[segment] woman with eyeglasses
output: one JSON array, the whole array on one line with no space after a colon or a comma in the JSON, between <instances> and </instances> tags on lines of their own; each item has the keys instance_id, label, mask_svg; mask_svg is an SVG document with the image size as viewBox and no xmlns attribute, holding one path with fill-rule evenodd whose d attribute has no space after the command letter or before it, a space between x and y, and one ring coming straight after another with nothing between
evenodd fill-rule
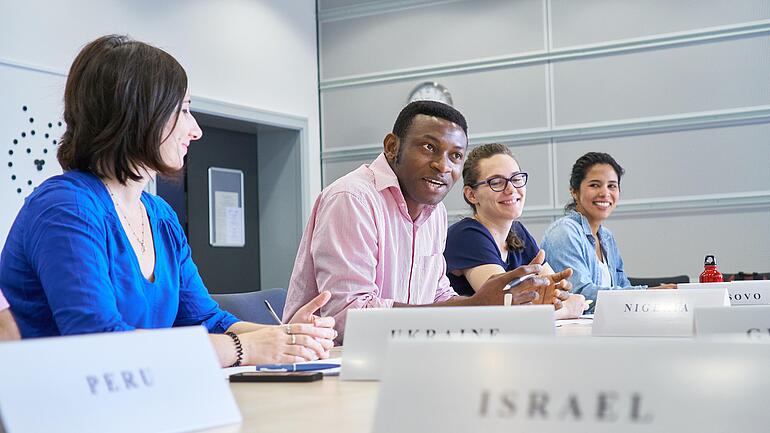
<instances>
[{"instance_id":1,"label":"woman with eyeglasses","mask_svg":"<svg viewBox=\"0 0 770 433\"><path fill-rule=\"evenodd\" d=\"M554 269L573 268L572 280L574 293L582 294L588 299L596 301L598 290L643 289L647 286L631 286L625 273L623 261L613 235L603 224L614 210L620 197L620 180L625 171L612 156L606 153L589 152L578 159L573 166L570 178L570 192L573 200L565 207L566 215L550 225L544 235L543 246ZM675 284L665 284L651 288L660 289L676 288Z\"/></svg>"},{"instance_id":2,"label":"woman with eyeglasses","mask_svg":"<svg viewBox=\"0 0 770 433\"><path fill-rule=\"evenodd\" d=\"M473 211L473 215L454 224L448 230L445 254L447 265L447 274L452 286L458 294L470 296L491 276L531 263L544 264L544 256L533 237L518 219L522 214L526 195L527 173L522 171L507 146L495 143L478 146L469 153L463 167L463 197ZM583 296L572 295L562 301L563 307L556 312L556 318L578 317L586 307ZM552 304L552 299L544 302Z\"/></svg>"}]
</instances>

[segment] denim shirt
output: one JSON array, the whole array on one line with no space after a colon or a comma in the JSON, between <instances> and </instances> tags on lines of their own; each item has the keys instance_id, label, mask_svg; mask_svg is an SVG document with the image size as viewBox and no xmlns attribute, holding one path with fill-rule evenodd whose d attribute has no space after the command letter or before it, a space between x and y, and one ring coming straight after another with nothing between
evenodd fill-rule
<instances>
[{"instance_id":1,"label":"denim shirt","mask_svg":"<svg viewBox=\"0 0 770 433\"><path fill-rule=\"evenodd\" d=\"M583 215L575 211L570 211L567 215L552 223L546 231L541 246L545 251L547 260L554 270L558 272L568 267L573 269L573 274L570 280L573 286L572 292L584 295L588 299L594 300L594 308L598 290L644 289L648 286L631 286L623 268L623 261L612 233L601 225L598 232L599 238L606 260L611 279L611 287L602 287L597 284L600 279L600 270L595 248L595 239L587 220Z\"/></svg>"}]
</instances>

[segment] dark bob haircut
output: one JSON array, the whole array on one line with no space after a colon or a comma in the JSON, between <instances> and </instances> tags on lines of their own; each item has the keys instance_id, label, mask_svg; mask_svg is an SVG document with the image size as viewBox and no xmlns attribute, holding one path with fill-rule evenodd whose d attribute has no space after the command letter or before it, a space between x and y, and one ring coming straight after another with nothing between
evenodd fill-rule
<instances>
[{"instance_id":1,"label":"dark bob haircut","mask_svg":"<svg viewBox=\"0 0 770 433\"><path fill-rule=\"evenodd\" d=\"M183 68L171 55L160 49L121 35L107 35L94 40L82 49L72 64L66 83L64 98L64 118L66 126L57 155L58 160L64 171L75 170L89 171L102 178L111 177L124 184L127 180L139 181L142 177L141 169L146 168L162 174L172 174L176 171L164 163L160 151L160 144L168 137L162 137L164 127L173 115L175 123L188 85L187 76Z\"/></svg>"},{"instance_id":2,"label":"dark bob haircut","mask_svg":"<svg viewBox=\"0 0 770 433\"><path fill-rule=\"evenodd\" d=\"M615 159L610 154L599 152L589 152L579 158L573 166L570 178L570 187L572 191L579 191L581 183L594 165L601 164L607 164L611 166L615 172L618 178L618 185L620 185L620 181L625 171ZM576 209L576 203L574 199L564 207L566 212Z\"/></svg>"}]
</instances>

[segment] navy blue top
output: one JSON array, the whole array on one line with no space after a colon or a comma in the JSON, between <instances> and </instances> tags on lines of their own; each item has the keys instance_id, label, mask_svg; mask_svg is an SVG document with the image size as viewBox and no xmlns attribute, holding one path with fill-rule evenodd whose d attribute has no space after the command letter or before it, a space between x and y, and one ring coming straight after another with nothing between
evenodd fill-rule
<instances>
[{"instance_id":1,"label":"navy blue top","mask_svg":"<svg viewBox=\"0 0 770 433\"><path fill-rule=\"evenodd\" d=\"M137 328L165 328L174 326L203 325L211 332L222 333L239 319L221 309L208 293L192 260L189 245L176 215L167 203L158 197L145 193L141 197L149 218L156 259L154 272L155 282L150 282L142 275L137 257L124 230L107 189L97 177L87 172L71 171L47 180L30 194L13 223L0 258L0 285L9 302L23 337L34 337L131 330Z\"/></svg>"},{"instance_id":2,"label":"navy blue top","mask_svg":"<svg viewBox=\"0 0 770 433\"><path fill-rule=\"evenodd\" d=\"M529 264L540 251L536 241L519 221L513 221L512 229L525 245L523 249L509 251L507 261L501 260L501 253L492 235L484 225L472 218L466 218L454 224L448 229L446 247L444 253L447 265L447 275L454 290L461 295L470 296L476 293L464 275L456 276L450 271L467 269L487 264L497 264L507 271L512 270L522 265Z\"/></svg>"}]
</instances>

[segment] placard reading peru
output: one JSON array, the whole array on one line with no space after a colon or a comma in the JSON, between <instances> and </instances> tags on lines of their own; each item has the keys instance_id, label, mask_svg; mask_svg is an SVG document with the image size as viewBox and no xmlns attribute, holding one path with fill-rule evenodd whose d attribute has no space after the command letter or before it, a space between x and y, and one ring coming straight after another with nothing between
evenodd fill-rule
<instances>
[{"instance_id":1,"label":"placard reading peru","mask_svg":"<svg viewBox=\"0 0 770 433\"><path fill-rule=\"evenodd\" d=\"M729 298L731 305L737 306L741 305L770 305L770 281L764 280L758 280L754 281L739 281L720 283L695 283L679 284L678 288L683 290L698 289L727 289Z\"/></svg>"},{"instance_id":2,"label":"placard reading peru","mask_svg":"<svg viewBox=\"0 0 770 433\"><path fill-rule=\"evenodd\" d=\"M391 343L384 367L373 431L377 433L469 432L608 433L674 433L687 432L710 433L766 433L770 424L770 413L767 409L767 391L770 387L770 375L766 374L770 344L745 341L621 339L541 339L518 337L504 337L485 341L434 340L429 342L395 341Z\"/></svg>"},{"instance_id":3,"label":"placard reading peru","mask_svg":"<svg viewBox=\"0 0 770 433\"><path fill-rule=\"evenodd\" d=\"M687 337L693 335L693 312L696 307L730 306L726 290L702 289L690 290L602 290L598 292L592 332L592 336L650 336Z\"/></svg>"},{"instance_id":4,"label":"placard reading peru","mask_svg":"<svg viewBox=\"0 0 770 433\"><path fill-rule=\"evenodd\" d=\"M424 341L436 338L471 339L485 339L514 334L531 334L553 336L555 332L553 307L549 305L507 307L501 306L477 307L437 307L394 309L360 309L348 311L346 320L343 361L340 375L342 380L379 380L381 364L389 341L397 339L410 339Z\"/></svg>"},{"instance_id":5,"label":"placard reading peru","mask_svg":"<svg viewBox=\"0 0 770 433\"><path fill-rule=\"evenodd\" d=\"M756 305L752 306L745 306L740 308L722 307L696 308L694 316L696 336L706 335L721 334L742 335L754 339L770 339L770 305Z\"/></svg>"},{"instance_id":6,"label":"placard reading peru","mask_svg":"<svg viewBox=\"0 0 770 433\"><path fill-rule=\"evenodd\" d=\"M2 423L7 433L34 432L180 432L197 430L240 422L241 416L227 382L222 379L221 369L206 331L202 326L161 330L148 330L140 332L122 332L36 339L0 344L0 403Z\"/></svg>"}]
</instances>

